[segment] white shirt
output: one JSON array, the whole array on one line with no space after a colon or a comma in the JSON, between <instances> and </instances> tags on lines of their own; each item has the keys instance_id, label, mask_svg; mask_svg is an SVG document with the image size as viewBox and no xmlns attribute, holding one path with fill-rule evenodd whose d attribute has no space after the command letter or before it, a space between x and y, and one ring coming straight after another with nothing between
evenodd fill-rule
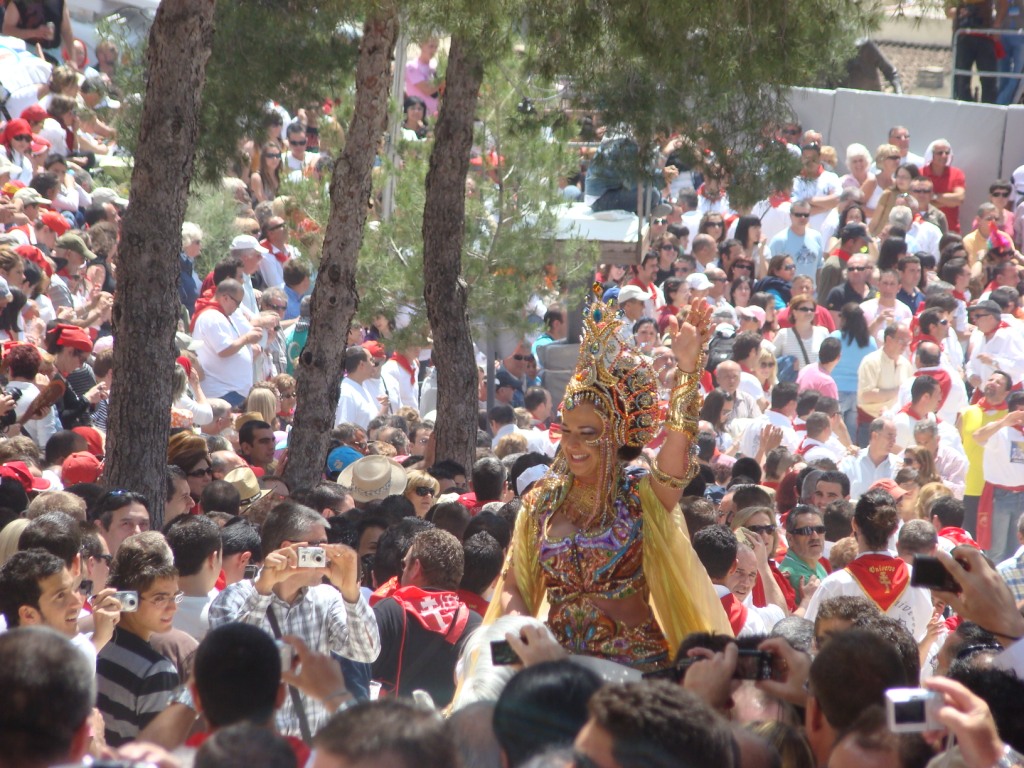
<instances>
[{"instance_id":1,"label":"white shirt","mask_svg":"<svg viewBox=\"0 0 1024 768\"><path fill-rule=\"evenodd\" d=\"M185 632L201 642L209 630L209 607L220 592L216 589L212 589L206 596L184 596L174 616L173 624L174 628Z\"/></svg>"},{"instance_id":2,"label":"white shirt","mask_svg":"<svg viewBox=\"0 0 1024 768\"><path fill-rule=\"evenodd\" d=\"M907 305L895 298L895 304L892 310L892 320L880 325L874 335L875 339L880 349L884 340L884 329L888 325L908 326L912 320L913 314ZM879 299L875 298L862 302L860 306L865 316L866 323L870 326L881 313L890 308L880 307Z\"/></svg>"},{"instance_id":3,"label":"white shirt","mask_svg":"<svg viewBox=\"0 0 1024 768\"><path fill-rule=\"evenodd\" d=\"M1016 427L1008 426L997 431L984 446L983 465L985 478L989 481L1002 486L1015 487L1024 486L1024 435Z\"/></svg>"},{"instance_id":4,"label":"white shirt","mask_svg":"<svg viewBox=\"0 0 1024 768\"><path fill-rule=\"evenodd\" d=\"M253 370L252 351L249 344L244 344L236 353L223 358L218 353L250 331L249 324L237 309L229 318L217 309L208 309L197 316L192 337L203 342L196 353L206 374L203 384L204 392L210 397L219 398L231 391L246 396L253 385Z\"/></svg>"},{"instance_id":5,"label":"white shirt","mask_svg":"<svg viewBox=\"0 0 1024 768\"><path fill-rule=\"evenodd\" d=\"M914 433L914 428L918 420L909 414L901 411L892 416L897 431L896 444L902 448L906 448L915 444ZM955 451L963 451L962 439L957 429L950 423L940 419L938 426L938 436L940 441ZM930 422L935 420L935 414L928 414L927 418Z\"/></svg>"},{"instance_id":6,"label":"white shirt","mask_svg":"<svg viewBox=\"0 0 1024 768\"><path fill-rule=\"evenodd\" d=\"M762 383L752 374L742 370L738 390L748 395L756 402L766 397Z\"/></svg>"},{"instance_id":7,"label":"white shirt","mask_svg":"<svg viewBox=\"0 0 1024 768\"><path fill-rule=\"evenodd\" d=\"M765 625L767 632L771 632L776 624L784 618L786 614L780 607L769 603L763 607L758 607L753 604L753 592L751 591L743 601L743 605L750 611L756 612L759 616Z\"/></svg>"},{"instance_id":8,"label":"white shirt","mask_svg":"<svg viewBox=\"0 0 1024 768\"><path fill-rule=\"evenodd\" d=\"M942 236L942 232L936 225L922 219L913 223L908 234L916 240L919 248L924 251L932 255L938 260L940 255L939 248L939 243Z\"/></svg>"},{"instance_id":9,"label":"white shirt","mask_svg":"<svg viewBox=\"0 0 1024 768\"><path fill-rule=\"evenodd\" d=\"M767 241L771 241L775 236L787 228L790 224L790 201L785 201L774 207L765 199L752 206L751 214L757 216L761 219L762 235Z\"/></svg>"},{"instance_id":10,"label":"white shirt","mask_svg":"<svg viewBox=\"0 0 1024 768\"><path fill-rule=\"evenodd\" d=\"M762 416L752 421L740 438L740 452L747 456L756 457L763 428L768 424L781 428L783 433L783 443L792 453L798 450L801 439L794 429L791 420L783 414L773 410L767 410Z\"/></svg>"},{"instance_id":11,"label":"white shirt","mask_svg":"<svg viewBox=\"0 0 1024 768\"><path fill-rule=\"evenodd\" d=\"M860 449L856 456L851 456L841 464L840 469L847 474L850 480L850 500L855 500L865 493L875 481L883 479L893 479L901 464L899 457L893 454L888 454L877 467L868 455L868 448Z\"/></svg>"},{"instance_id":12,"label":"white shirt","mask_svg":"<svg viewBox=\"0 0 1024 768\"><path fill-rule=\"evenodd\" d=\"M736 635L737 637L760 636L768 635L769 630L761 615L756 609L752 609L748 607L744 625L740 632ZM720 600L730 595L731 591L729 588L719 584L713 584L716 593Z\"/></svg>"},{"instance_id":13,"label":"white shirt","mask_svg":"<svg viewBox=\"0 0 1024 768\"><path fill-rule=\"evenodd\" d=\"M932 613L932 604L929 590L917 587L912 587L908 584L900 597L896 599L885 613L901 622L914 637L915 641L920 641L925 635ZM823 580L810 599L805 612L805 618L813 622L822 601L839 596L850 596L867 597L867 595L847 569L841 569L830 574ZM887 552L880 553L862 553L859 557L869 554L890 554ZM908 572L912 568L908 565Z\"/></svg>"},{"instance_id":14,"label":"white shirt","mask_svg":"<svg viewBox=\"0 0 1024 768\"><path fill-rule=\"evenodd\" d=\"M412 375L396 361L390 358L382 367L382 375L387 375L397 382L399 389L399 402L392 401L392 405L396 408L405 406L418 409L419 404L418 381L418 360L411 361L414 371Z\"/></svg>"},{"instance_id":15,"label":"white shirt","mask_svg":"<svg viewBox=\"0 0 1024 768\"><path fill-rule=\"evenodd\" d=\"M814 438L805 437L802 442L803 446L807 449L803 455L803 459L807 464L821 459L826 459L833 462L837 461L836 455L831 448L824 443Z\"/></svg>"},{"instance_id":16,"label":"white shirt","mask_svg":"<svg viewBox=\"0 0 1024 768\"><path fill-rule=\"evenodd\" d=\"M796 200L811 199L811 198L838 194L842 191L838 176L834 173L829 171L822 171L816 179L808 179L799 175L794 178L791 199ZM831 209L823 212L812 214L809 223L809 227L820 232Z\"/></svg>"},{"instance_id":17,"label":"white shirt","mask_svg":"<svg viewBox=\"0 0 1024 768\"><path fill-rule=\"evenodd\" d=\"M1010 328L998 328L990 339L986 339L984 334L977 330L972 333L970 341L971 355L966 364L966 374L969 380L972 376L979 376L983 383L995 371L994 367L982 362L978 359L981 354L987 354L999 362L999 369L1010 375L1015 385L1020 383L1024 376L1024 339Z\"/></svg>"},{"instance_id":18,"label":"white shirt","mask_svg":"<svg viewBox=\"0 0 1024 768\"><path fill-rule=\"evenodd\" d=\"M342 380L338 404L336 409L335 424L348 423L354 424L366 430L371 420L377 417L380 413L379 403L372 398L363 385L347 377Z\"/></svg>"},{"instance_id":19,"label":"white shirt","mask_svg":"<svg viewBox=\"0 0 1024 768\"><path fill-rule=\"evenodd\" d=\"M550 457L554 456L556 446L551 441L548 433L544 431L535 429L526 430L518 429L514 423L501 426L492 439L492 449L496 448L501 438L510 434L520 434L526 439L528 452L538 452Z\"/></svg>"},{"instance_id":20,"label":"white shirt","mask_svg":"<svg viewBox=\"0 0 1024 768\"><path fill-rule=\"evenodd\" d=\"M949 375L951 382L950 392L937 413L940 421L955 425L959 413L970 404L963 381L958 373L947 366L942 365L937 368L921 368L916 371L925 374L931 371L942 371ZM912 376L901 384L897 400L898 403L907 403L911 401L911 389L916 377ZM909 445L913 445L916 441L912 439ZM899 443L905 447L909 444Z\"/></svg>"},{"instance_id":21,"label":"white shirt","mask_svg":"<svg viewBox=\"0 0 1024 768\"><path fill-rule=\"evenodd\" d=\"M400 397L400 392L398 382L392 377L383 373L382 370L380 378L372 377L363 382L363 387L375 402L379 403L378 398L386 395L389 399L389 414L397 413L399 407Z\"/></svg>"}]
</instances>

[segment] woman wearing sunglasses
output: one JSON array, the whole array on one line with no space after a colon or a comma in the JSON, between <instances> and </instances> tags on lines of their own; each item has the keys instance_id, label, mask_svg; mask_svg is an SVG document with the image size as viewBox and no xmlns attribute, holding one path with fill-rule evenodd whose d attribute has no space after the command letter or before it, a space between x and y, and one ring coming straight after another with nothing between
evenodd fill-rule
<instances>
[{"instance_id":1,"label":"woman wearing sunglasses","mask_svg":"<svg viewBox=\"0 0 1024 768\"><path fill-rule=\"evenodd\" d=\"M773 511L770 507L753 506L738 511L734 514L731 526L734 531L744 530L750 533L760 542L760 546L753 546L757 558L758 570L757 580L752 591L752 598L755 606L764 607L770 604L778 606L788 613L796 609L796 594L786 577L779 569L775 558L779 547L779 534Z\"/></svg>"},{"instance_id":2,"label":"woman wearing sunglasses","mask_svg":"<svg viewBox=\"0 0 1024 768\"><path fill-rule=\"evenodd\" d=\"M418 518L424 518L428 511L435 503L440 492L440 485L438 481L426 472L421 470L410 470L408 474L407 484L403 495L412 503Z\"/></svg>"},{"instance_id":3,"label":"woman wearing sunglasses","mask_svg":"<svg viewBox=\"0 0 1024 768\"><path fill-rule=\"evenodd\" d=\"M820 345L829 334L828 330L820 325L815 324L817 306L810 294L802 294L793 297L788 306L788 319L792 326L780 329L775 338L775 352L777 357L793 356L795 370L817 362Z\"/></svg>"},{"instance_id":4,"label":"woman wearing sunglasses","mask_svg":"<svg viewBox=\"0 0 1024 768\"><path fill-rule=\"evenodd\" d=\"M28 122L20 117L8 121L0 140L2 147L2 152L15 168L10 171L10 181L23 181L26 185L31 181L33 174L33 167L31 159L32 130Z\"/></svg>"},{"instance_id":5,"label":"woman wearing sunglasses","mask_svg":"<svg viewBox=\"0 0 1024 768\"><path fill-rule=\"evenodd\" d=\"M167 463L179 467L186 475L191 497L198 503L204 489L209 485L213 478L211 460L205 439L195 433L187 432L180 432L171 436L168 445L168 456Z\"/></svg>"}]
</instances>

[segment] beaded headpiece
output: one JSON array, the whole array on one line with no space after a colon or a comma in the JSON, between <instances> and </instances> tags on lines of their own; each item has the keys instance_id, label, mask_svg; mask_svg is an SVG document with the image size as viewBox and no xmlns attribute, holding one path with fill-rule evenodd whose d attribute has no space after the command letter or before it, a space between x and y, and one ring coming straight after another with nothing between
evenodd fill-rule
<instances>
[{"instance_id":1,"label":"beaded headpiece","mask_svg":"<svg viewBox=\"0 0 1024 768\"><path fill-rule=\"evenodd\" d=\"M658 378L647 360L632 348L629 330L622 311L613 300L603 303L599 300L603 289L596 283L593 290L598 300L584 310L583 329L577 366L566 388L562 409L571 410L583 402L590 402L607 417L612 439L619 446L642 447L654 438L659 424Z\"/></svg>"}]
</instances>

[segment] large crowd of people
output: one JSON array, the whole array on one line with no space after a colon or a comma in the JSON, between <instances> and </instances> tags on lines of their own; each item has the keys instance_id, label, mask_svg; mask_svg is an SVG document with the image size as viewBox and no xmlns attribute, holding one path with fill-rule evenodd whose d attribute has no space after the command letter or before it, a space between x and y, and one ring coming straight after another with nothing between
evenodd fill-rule
<instances>
[{"instance_id":1,"label":"large crowd of people","mask_svg":"<svg viewBox=\"0 0 1024 768\"><path fill-rule=\"evenodd\" d=\"M876 152L850 145L841 177L836 153L815 130L786 124L774 136L801 160L793 183L745 211L730 205L728 176L684 137L665 136L646 195L653 211L640 263L599 265L579 339L568 339L570 295L553 294L543 275L525 316L533 326L490 367L480 354L477 455L469 466L436 452L437 388L428 335L406 334L392 306L347 329L343 377L322 478L311 487L290 487L283 476L295 404L296 363L308 330L313 255L300 246L312 223L280 189L282 180L330 174L314 111L268 107L267 133L247 141L247 162L226 181L238 200L235 238L206 275L196 273L204 233L191 221L182 225L179 334L163 500L101 484L114 340L110 324L120 220L130 199L91 182L97 154L117 141L98 115L117 106L109 56L91 73L80 56L55 68L37 103L7 122L0 139L0 332L4 332L0 447L0 767L73 765L90 755L176 766L518 767L963 765L972 768L1024 765L1024 451L1023 166L1008 180L969 179L989 188L989 203L962 211L967 181L947 141L892 127ZM581 149L579 173L560 181L564 196L602 210L633 206L639 195L612 172L622 137ZM436 40L425 40L408 66L404 139L428 140L444 81L436 73ZM908 687L927 700L928 723L892 702ZM556 370L557 351L579 346L572 371Z\"/></svg>"}]
</instances>

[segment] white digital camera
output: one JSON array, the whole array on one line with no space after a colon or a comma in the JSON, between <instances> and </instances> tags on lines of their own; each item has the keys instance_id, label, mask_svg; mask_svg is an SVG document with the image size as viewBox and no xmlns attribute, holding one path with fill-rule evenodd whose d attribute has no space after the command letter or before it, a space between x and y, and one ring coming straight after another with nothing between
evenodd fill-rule
<instances>
[{"instance_id":1,"label":"white digital camera","mask_svg":"<svg viewBox=\"0 0 1024 768\"><path fill-rule=\"evenodd\" d=\"M302 568L325 568L327 565L326 551L321 547L299 547L297 550L297 567Z\"/></svg>"},{"instance_id":2,"label":"white digital camera","mask_svg":"<svg viewBox=\"0 0 1024 768\"><path fill-rule=\"evenodd\" d=\"M121 613L133 612L137 612L139 605L139 597L137 591L118 591L111 595L121 603Z\"/></svg>"},{"instance_id":3,"label":"white digital camera","mask_svg":"<svg viewBox=\"0 0 1024 768\"><path fill-rule=\"evenodd\" d=\"M920 688L896 688L885 691L887 722L890 731L896 733L908 733L941 730L945 728L938 719L938 712L942 704L942 695Z\"/></svg>"}]
</instances>

